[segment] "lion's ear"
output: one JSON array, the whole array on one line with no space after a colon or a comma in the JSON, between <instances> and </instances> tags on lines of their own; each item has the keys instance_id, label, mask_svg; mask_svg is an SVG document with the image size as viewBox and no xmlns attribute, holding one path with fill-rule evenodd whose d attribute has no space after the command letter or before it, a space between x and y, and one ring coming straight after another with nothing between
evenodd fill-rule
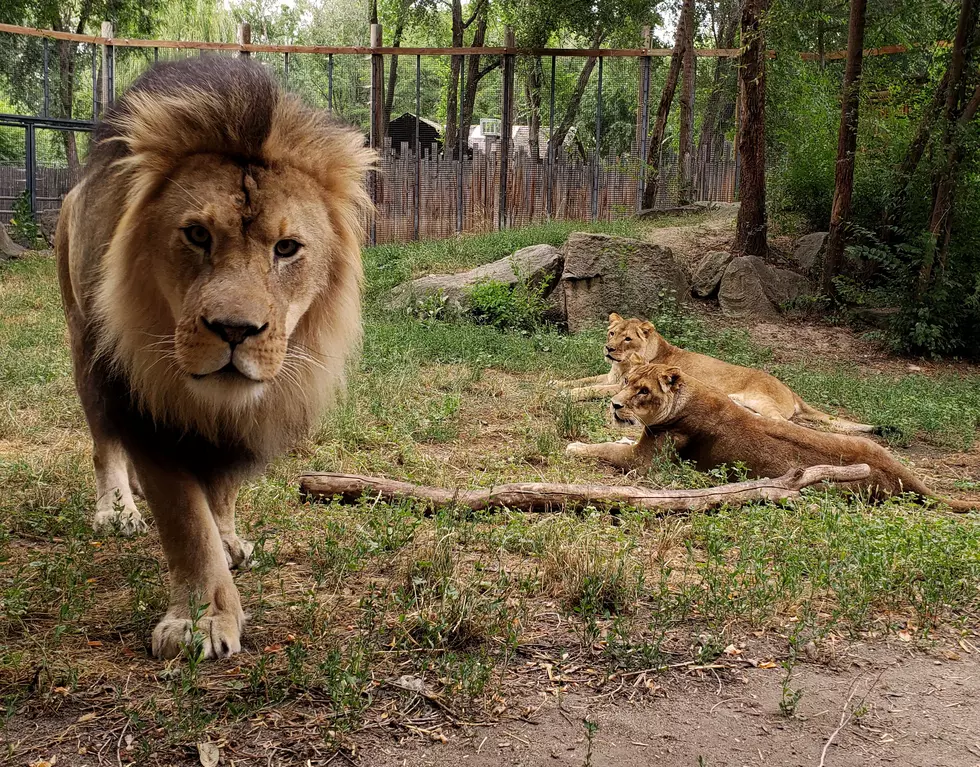
<instances>
[{"instance_id":1,"label":"lion's ear","mask_svg":"<svg viewBox=\"0 0 980 767\"><path fill-rule=\"evenodd\" d=\"M644 336L644 337L648 337L651 335L656 333L656 328L654 324L648 321L644 321L639 327L639 329Z\"/></svg>"},{"instance_id":2,"label":"lion's ear","mask_svg":"<svg viewBox=\"0 0 980 767\"><path fill-rule=\"evenodd\" d=\"M629 355L628 360L631 364L636 365L640 365L645 364L646 360L638 353L634 352Z\"/></svg>"},{"instance_id":3,"label":"lion's ear","mask_svg":"<svg viewBox=\"0 0 980 767\"><path fill-rule=\"evenodd\" d=\"M681 382L681 371L676 368L668 368L659 374L658 378L661 389L666 393L677 391Z\"/></svg>"},{"instance_id":4,"label":"lion's ear","mask_svg":"<svg viewBox=\"0 0 980 767\"><path fill-rule=\"evenodd\" d=\"M622 317L617 313L611 313L609 316L609 324L617 323L622 321Z\"/></svg>"}]
</instances>

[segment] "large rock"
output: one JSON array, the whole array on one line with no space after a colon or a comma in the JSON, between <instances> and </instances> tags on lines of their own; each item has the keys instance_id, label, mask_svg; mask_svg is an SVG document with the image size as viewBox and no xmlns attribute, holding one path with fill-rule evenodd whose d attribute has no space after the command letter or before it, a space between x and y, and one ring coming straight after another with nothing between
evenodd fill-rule
<instances>
[{"instance_id":1,"label":"large rock","mask_svg":"<svg viewBox=\"0 0 980 767\"><path fill-rule=\"evenodd\" d=\"M652 316L665 296L684 301L689 291L689 284L683 271L676 262L670 249L647 242L615 236L579 232L571 234L564 247L565 264L561 279L562 296L569 330L575 332L596 324L606 322L611 311L627 315Z\"/></svg>"},{"instance_id":2,"label":"large rock","mask_svg":"<svg viewBox=\"0 0 980 767\"><path fill-rule=\"evenodd\" d=\"M817 232L803 236L797 240L793 250L793 259L808 274L818 273L822 267L826 242L828 236L828 232Z\"/></svg>"},{"instance_id":3,"label":"large rock","mask_svg":"<svg viewBox=\"0 0 980 767\"><path fill-rule=\"evenodd\" d=\"M37 222L41 234L50 247L54 245L55 234L60 213L60 209L46 209L39 212L37 216Z\"/></svg>"},{"instance_id":4,"label":"large rock","mask_svg":"<svg viewBox=\"0 0 980 767\"><path fill-rule=\"evenodd\" d=\"M467 309L469 292L475 285L486 282L499 282L513 287L523 280L532 285L539 285L546 279L550 278L549 285L553 289L562 270L563 258L561 251L550 245L537 245L522 249L503 259L461 273L442 275L428 275L397 286L388 293L388 305L396 309L403 309L416 302L432 297L443 297L448 307L458 311Z\"/></svg>"},{"instance_id":5,"label":"large rock","mask_svg":"<svg viewBox=\"0 0 980 767\"><path fill-rule=\"evenodd\" d=\"M734 257L730 251L714 251L707 254L698 265L692 277L692 293L696 296L704 298L709 297L715 293L728 266Z\"/></svg>"},{"instance_id":6,"label":"large rock","mask_svg":"<svg viewBox=\"0 0 980 767\"><path fill-rule=\"evenodd\" d=\"M778 307L792 302L804 296L813 294L812 286L804 277L792 271L771 266L757 256L745 256L733 259L728 265L720 283L718 297L723 313L727 316L739 318L773 319L778 313Z\"/></svg>"},{"instance_id":7,"label":"large rock","mask_svg":"<svg viewBox=\"0 0 980 767\"><path fill-rule=\"evenodd\" d=\"M12 240L4 226L0 223L0 261L18 257L26 251L24 247Z\"/></svg>"}]
</instances>

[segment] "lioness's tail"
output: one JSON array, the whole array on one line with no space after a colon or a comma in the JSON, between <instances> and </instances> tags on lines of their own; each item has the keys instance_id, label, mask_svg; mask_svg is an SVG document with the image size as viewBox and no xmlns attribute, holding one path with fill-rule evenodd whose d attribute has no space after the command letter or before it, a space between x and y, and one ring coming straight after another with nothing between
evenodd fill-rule
<instances>
[{"instance_id":1,"label":"lioness's tail","mask_svg":"<svg viewBox=\"0 0 980 767\"><path fill-rule=\"evenodd\" d=\"M950 507L951 510L958 513L964 513L972 511L980 511L980 501L966 501L955 499L951 499L938 496L934 496L937 500Z\"/></svg>"},{"instance_id":2,"label":"lioness's tail","mask_svg":"<svg viewBox=\"0 0 980 767\"><path fill-rule=\"evenodd\" d=\"M854 422L832 416L810 405L801 398L796 395L796 415L802 419L821 423L826 425L833 431L845 434L875 434L879 432L879 427L873 425Z\"/></svg>"}]
</instances>

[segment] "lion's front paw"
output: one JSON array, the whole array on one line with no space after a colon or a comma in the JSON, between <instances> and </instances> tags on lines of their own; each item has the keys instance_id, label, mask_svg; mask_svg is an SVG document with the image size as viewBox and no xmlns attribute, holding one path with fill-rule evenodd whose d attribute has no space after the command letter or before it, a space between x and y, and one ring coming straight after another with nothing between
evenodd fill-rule
<instances>
[{"instance_id":1,"label":"lion's front paw","mask_svg":"<svg viewBox=\"0 0 980 767\"><path fill-rule=\"evenodd\" d=\"M589 445L581 442L575 442L568 444L565 450L565 456L577 456L586 455L588 451Z\"/></svg>"},{"instance_id":2,"label":"lion's front paw","mask_svg":"<svg viewBox=\"0 0 980 767\"><path fill-rule=\"evenodd\" d=\"M146 533L147 525L138 509L131 502L123 503L111 498L98 502L92 528L97 534L116 533L128 537Z\"/></svg>"},{"instance_id":3,"label":"lion's front paw","mask_svg":"<svg viewBox=\"0 0 980 767\"><path fill-rule=\"evenodd\" d=\"M185 647L195 647L195 633L200 643L202 657L206 659L224 658L241 651L241 631L244 617L233 612L225 612L199 619L195 627L190 619L173 616L170 612L155 628L152 637L152 652L155 657L162 659L171 659L180 656Z\"/></svg>"},{"instance_id":4,"label":"lion's front paw","mask_svg":"<svg viewBox=\"0 0 980 767\"><path fill-rule=\"evenodd\" d=\"M254 550L254 543L242 539L236 535L222 536L222 542L226 560L229 569L247 569L251 567L253 563L252 557Z\"/></svg>"}]
</instances>

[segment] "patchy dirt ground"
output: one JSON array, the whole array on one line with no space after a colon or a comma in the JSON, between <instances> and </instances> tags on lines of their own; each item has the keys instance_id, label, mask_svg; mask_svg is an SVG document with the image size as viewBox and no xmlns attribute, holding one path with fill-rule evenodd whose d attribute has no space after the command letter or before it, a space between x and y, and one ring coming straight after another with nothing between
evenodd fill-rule
<instances>
[{"instance_id":1,"label":"patchy dirt ground","mask_svg":"<svg viewBox=\"0 0 980 767\"><path fill-rule=\"evenodd\" d=\"M903 652L886 643L852 645L830 665L800 665L791 686L802 693L793 716L781 714L782 670L747 667L734 673L699 670L671 678L652 694L618 702L575 695L542 697L532 707L534 713L521 720L451 733L448 744L425 745L414 741L395 746L378 743L366 747L361 756L364 763L384 767L408 765L447 767L465 764L474 767L561 765L696 767L701 764L734 767L753 765L863 767L892 764L922 767L975 767L980 764L980 696L975 695L980 679L980 659L975 652L937 648L921 653ZM589 742L585 719L597 725Z\"/></svg>"}]
</instances>

